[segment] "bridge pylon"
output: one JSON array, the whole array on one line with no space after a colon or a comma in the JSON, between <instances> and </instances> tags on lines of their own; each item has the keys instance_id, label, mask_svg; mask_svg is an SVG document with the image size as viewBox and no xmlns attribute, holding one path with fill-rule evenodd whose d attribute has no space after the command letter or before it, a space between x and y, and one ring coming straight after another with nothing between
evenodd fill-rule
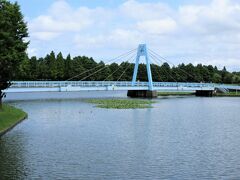
<instances>
[{"instance_id":1,"label":"bridge pylon","mask_svg":"<svg viewBox=\"0 0 240 180\"><path fill-rule=\"evenodd\" d=\"M153 83L152 79L151 66L150 67L151 62L148 55L147 45L145 44L139 44L137 54L135 63L134 72L132 80L132 86L135 86L137 77L139 62L141 57L145 57L146 65L147 69L148 83L149 90L152 91L153 89Z\"/></svg>"},{"instance_id":2,"label":"bridge pylon","mask_svg":"<svg viewBox=\"0 0 240 180\"><path fill-rule=\"evenodd\" d=\"M128 96L131 97L143 97L150 98L157 97L157 92L153 90L153 85L151 69L151 62L148 53L147 45L145 44L139 44L137 54L136 59L133 76L132 81L132 86L135 86L136 84L138 69L140 58L143 57L145 58L147 70L148 82L148 90L128 90Z\"/></svg>"}]
</instances>

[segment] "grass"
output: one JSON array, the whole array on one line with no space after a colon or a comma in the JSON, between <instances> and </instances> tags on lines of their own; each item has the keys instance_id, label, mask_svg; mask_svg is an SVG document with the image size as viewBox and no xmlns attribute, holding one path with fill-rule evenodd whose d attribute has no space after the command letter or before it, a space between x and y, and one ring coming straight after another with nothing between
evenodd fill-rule
<instances>
[{"instance_id":1,"label":"grass","mask_svg":"<svg viewBox=\"0 0 240 180\"><path fill-rule=\"evenodd\" d=\"M158 92L158 96L190 96L196 94L193 92ZM227 93L218 93L213 96L220 97L240 97L240 92L229 92Z\"/></svg>"},{"instance_id":2,"label":"grass","mask_svg":"<svg viewBox=\"0 0 240 180\"><path fill-rule=\"evenodd\" d=\"M11 128L26 117L28 115L23 111L21 110L8 105L3 105L3 110L0 111L0 134L5 131Z\"/></svg>"},{"instance_id":3,"label":"grass","mask_svg":"<svg viewBox=\"0 0 240 180\"><path fill-rule=\"evenodd\" d=\"M193 92L158 92L158 96L190 96L196 94Z\"/></svg>"},{"instance_id":4,"label":"grass","mask_svg":"<svg viewBox=\"0 0 240 180\"><path fill-rule=\"evenodd\" d=\"M90 103L96 104L96 106L100 108L115 109L137 109L148 108L152 108L151 104L155 102L150 100L146 100L130 99L132 100L126 99L88 99L87 102Z\"/></svg>"},{"instance_id":5,"label":"grass","mask_svg":"<svg viewBox=\"0 0 240 180\"><path fill-rule=\"evenodd\" d=\"M221 97L240 97L240 92L229 92L225 93L218 93L214 96Z\"/></svg>"}]
</instances>

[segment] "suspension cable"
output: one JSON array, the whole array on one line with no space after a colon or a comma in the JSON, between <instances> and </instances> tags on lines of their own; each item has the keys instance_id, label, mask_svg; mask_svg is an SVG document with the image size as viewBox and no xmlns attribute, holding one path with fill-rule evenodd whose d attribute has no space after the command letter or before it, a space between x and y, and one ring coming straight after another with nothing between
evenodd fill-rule
<instances>
[{"instance_id":1,"label":"suspension cable","mask_svg":"<svg viewBox=\"0 0 240 180\"><path fill-rule=\"evenodd\" d=\"M125 56L129 56L128 55L133 53L136 49L136 48L132 50L127 52L127 53L122 54L118 56L117 57L112 59L105 63L106 64L114 61L118 59L119 58L121 58ZM96 66L79 74L70 78L64 81L68 81L75 78L80 76L84 74L97 68L101 66L102 65L97 65L99 66Z\"/></svg>"},{"instance_id":2,"label":"suspension cable","mask_svg":"<svg viewBox=\"0 0 240 180\"><path fill-rule=\"evenodd\" d=\"M105 81L111 76L118 71L121 67L120 65L116 70L104 79L103 81ZM131 61L134 56L135 58L135 54L128 59L127 60L126 62L128 62L130 59Z\"/></svg>"},{"instance_id":3,"label":"suspension cable","mask_svg":"<svg viewBox=\"0 0 240 180\"><path fill-rule=\"evenodd\" d=\"M157 71L159 70L156 70L157 74L157 76L160 80L161 81L163 82L163 80L159 72ZM150 65L152 65L153 68L153 64L154 65L158 66L158 63L153 59L151 60L155 63ZM160 67L160 66L159 65L159 67Z\"/></svg>"},{"instance_id":4,"label":"suspension cable","mask_svg":"<svg viewBox=\"0 0 240 180\"><path fill-rule=\"evenodd\" d=\"M174 66L175 66L174 63L173 63L160 55L153 51L154 50L149 49L150 53L151 52L160 58L164 60L170 64ZM196 77L193 77L195 76L191 74L180 68L178 69L187 75L190 76L198 82L200 82L198 78L197 80Z\"/></svg>"},{"instance_id":5,"label":"suspension cable","mask_svg":"<svg viewBox=\"0 0 240 180\"><path fill-rule=\"evenodd\" d=\"M165 63L165 62L155 56L154 54L150 53L148 53L152 55L150 56L153 56L158 59L154 59L158 62L159 61L161 63ZM171 77L172 80L173 78L175 82L177 82L179 81L175 79L174 76L172 76L169 74ZM178 72L174 72L178 75L181 76ZM184 82L188 82L188 81L183 79ZM166 73L165 69L164 72ZM168 74L168 73L167 72L167 74Z\"/></svg>"},{"instance_id":6,"label":"suspension cable","mask_svg":"<svg viewBox=\"0 0 240 180\"><path fill-rule=\"evenodd\" d=\"M79 80L80 81L84 80L89 77L90 77L95 74L99 72L108 67L109 66L105 66L101 68L89 75ZM128 56L133 53L132 51L129 55L128 53ZM121 59L118 60L114 62L117 62L121 60Z\"/></svg>"},{"instance_id":7,"label":"suspension cable","mask_svg":"<svg viewBox=\"0 0 240 180\"><path fill-rule=\"evenodd\" d=\"M127 67L119 77L117 80L118 82L120 80L125 73L129 68L131 65L131 63L129 63L129 65Z\"/></svg>"},{"instance_id":8,"label":"suspension cable","mask_svg":"<svg viewBox=\"0 0 240 180\"><path fill-rule=\"evenodd\" d=\"M153 60L155 60L155 63L156 61L158 65L159 62L163 64L165 62L159 59L154 55L151 53L149 53ZM178 82L172 75L163 68L163 70L173 81ZM154 59L155 58L157 59Z\"/></svg>"},{"instance_id":9,"label":"suspension cable","mask_svg":"<svg viewBox=\"0 0 240 180\"><path fill-rule=\"evenodd\" d=\"M176 82L178 82L172 75L163 68L163 71L167 74L168 74L170 78L174 80ZM151 53L149 53L150 56L154 61L154 57L155 58L157 57L155 56ZM159 60L162 64L164 62L160 60ZM156 62L158 60L156 59L155 59Z\"/></svg>"}]
</instances>

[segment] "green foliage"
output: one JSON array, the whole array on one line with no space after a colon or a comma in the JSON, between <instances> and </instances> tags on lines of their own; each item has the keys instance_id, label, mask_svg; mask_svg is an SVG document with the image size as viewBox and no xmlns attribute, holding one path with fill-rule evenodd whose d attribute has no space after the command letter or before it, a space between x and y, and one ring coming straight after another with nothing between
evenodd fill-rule
<instances>
[{"instance_id":1,"label":"green foliage","mask_svg":"<svg viewBox=\"0 0 240 180\"><path fill-rule=\"evenodd\" d=\"M84 56L79 56L72 58L69 54L65 59L60 51L56 57L53 51L44 58L40 58L38 59L35 57L22 61L20 68L20 72L16 78L16 80L72 80L79 81L77 80L94 81L104 81L102 80L111 81L131 81L133 73L134 65L133 63L125 62L120 63L122 64L113 63L109 65L102 61L98 63L91 58ZM165 63L160 66L155 64L151 65L153 80L156 82L190 82L223 83L229 83L240 84L240 73L236 72L231 73L226 70L226 67L222 70L218 70L217 67L203 65L199 64L195 66L191 64L181 64L176 67L170 67L168 63ZM138 74L137 79L139 81L148 81L147 75L146 64L139 64Z\"/></svg>"},{"instance_id":2,"label":"green foliage","mask_svg":"<svg viewBox=\"0 0 240 180\"><path fill-rule=\"evenodd\" d=\"M212 78L212 82L219 83L223 82L222 81L221 76L219 73L214 73Z\"/></svg>"},{"instance_id":3,"label":"green foliage","mask_svg":"<svg viewBox=\"0 0 240 180\"><path fill-rule=\"evenodd\" d=\"M130 99L132 100L124 99L88 99L87 102L90 103L97 104L97 107L111 109L135 109L148 108L152 108L151 104L155 102L154 101L148 100L144 100Z\"/></svg>"},{"instance_id":4,"label":"green foliage","mask_svg":"<svg viewBox=\"0 0 240 180\"><path fill-rule=\"evenodd\" d=\"M4 105L3 104L3 108L1 112L0 110L0 133L5 130L11 127L15 124L23 119L27 116L27 114L21 110L13 107L12 106Z\"/></svg>"},{"instance_id":5,"label":"green foliage","mask_svg":"<svg viewBox=\"0 0 240 180\"><path fill-rule=\"evenodd\" d=\"M233 75L232 78L232 83L235 84L239 84L240 82L240 75L235 73L231 74Z\"/></svg>"},{"instance_id":6,"label":"green foliage","mask_svg":"<svg viewBox=\"0 0 240 180\"><path fill-rule=\"evenodd\" d=\"M45 56L44 58L28 57L25 52L29 42L24 41L28 34L26 24L23 19L23 15L21 14L19 5L16 3L11 3L6 0L0 0L0 69L1 67L0 76L0 101L4 95L1 91L9 87L11 80L72 80L101 81L105 80L110 81L131 81L133 73L134 65L133 63L125 62L123 58L121 64L115 63L108 65L103 62L96 62L93 58L89 58L85 56L78 56L73 58L69 55L65 58L60 51L57 55L53 51ZM231 83L240 84L240 73L236 72L232 73L228 72L225 67L221 71L211 65L207 66L200 64L196 66L189 64L181 64L176 67L170 67L168 63L164 63L160 66L155 64L151 65L153 78L154 81L174 82L202 82L225 83ZM137 80L140 81L148 81L146 66L147 65L141 64L139 66Z\"/></svg>"},{"instance_id":7,"label":"green foliage","mask_svg":"<svg viewBox=\"0 0 240 180\"><path fill-rule=\"evenodd\" d=\"M17 3L12 3L6 0L0 0L0 70L1 68L0 75L0 105L4 93L1 92L10 86L10 81L14 78L18 78L15 76L21 76L17 74L18 70L22 73L26 68L29 69L28 64L27 56L25 52L29 43L24 41L25 38L28 37L27 26L23 19L23 16ZM25 77L28 74L24 74Z\"/></svg>"},{"instance_id":8,"label":"green foliage","mask_svg":"<svg viewBox=\"0 0 240 180\"><path fill-rule=\"evenodd\" d=\"M64 59L61 52L57 55L56 61L57 73L57 79L61 80L65 79L64 78L65 64Z\"/></svg>"},{"instance_id":9,"label":"green foliage","mask_svg":"<svg viewBox=\"0 0 240 180\"><path fill-rule=\"evenodd\" d=\"M220 93L218 93L214 96L225 97L240 97L240 91L234 91L236 92L232 91L234 92Z\"/></svg>"}]
</instances>

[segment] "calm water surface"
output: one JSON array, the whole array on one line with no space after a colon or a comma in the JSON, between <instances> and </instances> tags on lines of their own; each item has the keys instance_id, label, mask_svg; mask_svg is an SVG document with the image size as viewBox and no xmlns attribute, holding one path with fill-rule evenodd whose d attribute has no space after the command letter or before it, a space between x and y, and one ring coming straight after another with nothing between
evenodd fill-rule
<instances>
[{"instance_id":1,"label":"calm water surface","mask_svg":"<svg viewBox=\"0 0 240 180\"><path fill-rule=\"evenodd\" d=\"M98 109L91 104L84 102L83 98L90 97L125 97L126 93L86 92L84 93L49 93L9 94L7 102L25 110L29 115L28 119L19 125L0 139L0 179L240 179L240 120L239 116L240 106L240 98L198 98L194 97L180 98L159 98L153 109L121 110Z\"/></svg>"}]
</instances>

